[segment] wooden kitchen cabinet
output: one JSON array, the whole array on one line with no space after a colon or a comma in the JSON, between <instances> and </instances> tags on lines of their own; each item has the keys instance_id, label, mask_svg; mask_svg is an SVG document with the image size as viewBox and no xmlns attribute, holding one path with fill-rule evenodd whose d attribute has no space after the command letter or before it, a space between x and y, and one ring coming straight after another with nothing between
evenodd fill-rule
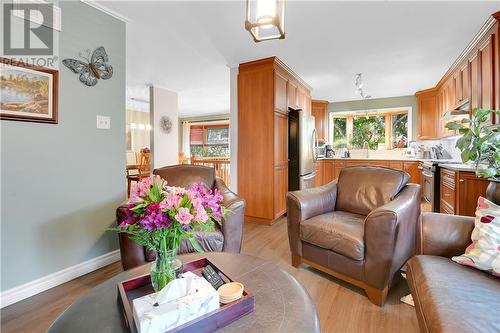
<instances>
[{"instance_id":1,"label":"wooden kitchen cabinet","mask_svg":"<svg viewBox=\"0 0 500 333\"><path fill-rule=\"evenodd\" d=\"M496 109L500 109L500 80L500 44L499 40L500 34L500 12L495 12L483 26L490 28L479 31L473 39L473 43L461 54L451 67L433 88L417 92L416 96L419 109L417 114L418 122L418 139L433 139L456 135L456 131L450 131L444 127L447 122L460 119L465 116L443 119L443 115L449 111L466 108L470 112L477 107ZM492 121L498 123L494 115Z\"/></svg>"},{"instance_id":2,"label":"wooden kitchen cabinet","mask_svg":"<svg viewBox=\"0 0 500 333\"><path fill-rule=\"evenodd\" d=\"M334 166L334 170L333 179L337 179L339 176L341 171L345 166L346 168L346 161L344 160L335 160Z\"/></svg>"},{"instance_id":3,"label":"wooden kitchen cabinet","mask_svg":"<svg viewBox=\"0 0 500 333\"><path fill-rule=\"evenodd\" d=\"M290 80L287 82L288 106L294 109L298 108L297 91L297 85L294 81Z\"/></svg>"},{"instance_id":4,"label":"wooden kitchen cabinet","mask_svg":"<svg viewBox=\"0 0 500 333\"><path fill-rule=\"evenodd\" d=\"M389 168L395 169L398 170L403 170L404 172L404 162L402 161L389 161Z\"/></svg>"},{"instance_id":5,"label":"wooden kitchen cabinet","mask_svg":"<svg viewBox=\"0 0 500 333\"><path fill-rule=\"evenodd\" d=\"M476 209L479 196L485 196L486 191L489 181L485 179L477 177L473 171L456 171L443 168L442 167L440 177L440 212L447 214L457 215L474 216Z\"/></svg>"},{"instance_id":6,"label":"wooden kitchen cabinet","mask_svg":"<svg viewBox=\"0 0 500 333\"><path fill-rule=\"evenodd\" d=\"M486 193L486 189L489 184L489 180L477 177L474 172L466 171L468 172L460 171L459 170L457 179L458 179L457 187L458 191L458 195L456 200L457 206L457 215L475 216L475 212L477 207L477 201L480 195L481 196L485 197Z\"/></svg>"},{"instance_id":7,"label":"wooden kitchen cabinet","mask_svg":"<svg viewBox=\"0 0 500 333\"><path fill-rule=\"evenodd\" d=\"M245 215L245 220L265 224L270 224L286 212L286 194L288 190L288 106L297 108L298 102L297 95L299 88L303 93L302 104L307 107L307 98L310 94L311 88L276 57L272 57L247 63L240 64L238 79L238 194L246 200Z\"/></svg>"},{"instance_id":8,"label":"wooden kitchen cabinet","mask_svg":"<svg viewBox=\"0 0 500 333\"><path fill-rule=\"evenodd\" d=\"M492 33L483 43L479 48L480 70L480 90L481 94L479 98L479 107L485 109L489 109L493 107L493 99L494 94L493 90L494 82L494 70L493 72L494 60L493 56L494 54L494 36Z\"/></svg>"},{"instance_id":9,"label":"wooden kitchen cabinet","mask_svg":"<svg viewBox=\"0 0 500 333\"><path fill-rule=\"evenodd\" d=\"M457 101L459 104L463 102L464 101L469 99L469 76L468 63L466 62L462 67L459 72L457 80L457 91L456 93L457 97Z\"/></svg>"},{"instance_id":10,"label":"wooden kitchen cabinet","mask_svg":"<svg viewBox=\"0 0 500 333\"><path fill-rule=\"evenodd\" d=\"M328 118L327 113L328 101L316 100L312 100L312 110L311 114L315 117L315 126L318 140L325 142L327 141L328 131Z\"/></svg>"},{"instance_id":11,"label":"wooden kitchen cabinet","mask_svg":"<svg viewBox=\"0 0 500 333\"><path fill-rule=\"evenodd\" d=\"M286 195L288 191L288 164L277 166L274 167L274 197L273 195L274 201L274 214L273 219L276 219L283 215L286 211Z\"/></svg>"},{"instance_id":12,"label":"wooden kitchen cabinet","mask_svg":"<svg viewBox=\"0 0 500 333\"><path fill-rule=\"evenodd\" d=\"M445 169L441 169L440 178L441 182L440 183L440 212L447 214L455 214L455 206L456 206L455 202L456 198L455 185L456 181L455 180L456 177L455 172Z\"/></svg>"},{"instance_id":13,"label":"wooden kitchen cabinet","mask_svg":"<svg viewBox=\"0 0 500 333\"><path fill-rule=\"evenodd\" d=\"M282 74L280 72L276 72L275 75L275 112L279 112L283 114L288 114L287 87L288 81L286 77Z\"/></svg>"},{"instance_id":14,"label":"wooden kitchen cabinet","mask_svg":"<svg viewBox=\"0 0 500 333\"><path fill-rule=\"evenodd\" d=\"M408 173L410 176L409 183L421 184L421 171L419 168L420 162L416 161L404 161L403 165L404 169L404 171Z\"/></svg>"},{"instance_id":15,"label":"wooden kitchen cabinet","mask_svg":"<svg viewBox=\"0 0 500 333\"><path fill-rule=\"evenodd\" d=\"M471 57L469 61L470 77L470 84L471 82L470 91L470 102L471 110L475 109L475 108L479 107L479 98L480 90L479 92L480 87L478 83L479 83L479 69L478 52L475 52Z\"/></svg>"},{"instance_id":16,"label":"wooden kitchen cabinet","mask_svg":"<svg viewBox=\"0 0 500 333\"><path fill-rule=\"evenodd\" d=\"M311 99L310 92L301 86L299 86L297 90L297 94L298 108L309 114L311 113Z\"/></svg>"},{"instance_id":17,"label":"wooden kitchen cabinet","mask_svg":"<svg viewBox=\"0 0 500 333\"><path fill-rule=\"evenodd\" d=\"M336 175L336 167L337 161L335 160L324 160L323 173L323 184L326 184L332 181L337 178L339 177L337 176Z\"/></svg>"},{"instance_id":18,"label":"wooden kitchen cabinet","mask_svg":"<svg viewBox=\"0 0 500 333\"><path fill-rule=\"evenodd\" d=\"M316 164L316 169L315 188L324 184L323 176L324 170L324 160L318 160Z\"/></svg>"},{"instance_id":19,"label":"wooden kitchen cabinet","mask_svg":"<svg viewBox=\"0 0 500 333\"><path fill-rule=\"evenodd\" d=\"M417 101L419 109L418 116L418 138L422 140L429 139L433 139L437 137L437 128L438 124L437 120L438 114L438 102L436 89L432 88L434 89L430 89L416 93Z\"/></svg>"},{"instance_id":20,"label":"wooden kitchen cabinet","mask_svg":"<svg viewBox=\"0 0 500 333\"><path fill-rule=\"evenodd\" d=\"M317 178L316 186L322 185L328 183L333 180L338 178L342 169L346 167L361 166L370 166L383 167L406 171L410 176L409 182L419 184L421 184L421 171L419 167L420 162L416 161L392 160L382 160L360 159L325 159L318 162L317 167L317 173L320 167L322 169L322 179Z\"/></svg>"}]
</instances>

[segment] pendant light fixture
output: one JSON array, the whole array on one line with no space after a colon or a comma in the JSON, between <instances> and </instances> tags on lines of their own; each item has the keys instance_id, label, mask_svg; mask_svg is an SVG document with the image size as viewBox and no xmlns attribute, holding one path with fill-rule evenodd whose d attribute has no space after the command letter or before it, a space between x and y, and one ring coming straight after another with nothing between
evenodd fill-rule
<instances>
[{"instance_id":1,"label":"pendant light fixture","mask_svg":"<svg viewBox=\"0 0 500 333\"><path fill-rule=\"evenodd\" d=\"M246 14L245 29L249 31L255 42L276 39L284 39L285 37L284 25L285 5L285 0L247 0L246 7Z\"/></svg>"}]
</instances>

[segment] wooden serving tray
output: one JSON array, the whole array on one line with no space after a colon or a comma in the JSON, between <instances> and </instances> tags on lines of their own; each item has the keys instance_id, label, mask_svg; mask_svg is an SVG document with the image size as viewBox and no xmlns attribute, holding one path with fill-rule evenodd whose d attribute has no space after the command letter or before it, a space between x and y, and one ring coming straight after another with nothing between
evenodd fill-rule
<instances>
[{"instance_id":1,"label":"wooden serving tray","mask_svg":"<svg viewBox=\"0 0 500 333\"><path fill-rule=\"evenodd\" d=\"M243 292L243 296L239 300L226 304L222 304L218 309L206 314L164 333L183 332L199 332L206 333L213 332L229 324L254 310L254 296L246 287ZM118 302L122 310L126 325L132 333L136 333L137 329L134 320L132 308L132 301L137 298L141 297L154 292L151 283L151 279L149 274L123 281L118 284ZM199 276L203 276L201 273L204 266L211 265L217 273L221 276L225 283L234 281L221 271L216 265L205 257L183 264L183 272L190 271Z\"/></svg>"}]
</instances>

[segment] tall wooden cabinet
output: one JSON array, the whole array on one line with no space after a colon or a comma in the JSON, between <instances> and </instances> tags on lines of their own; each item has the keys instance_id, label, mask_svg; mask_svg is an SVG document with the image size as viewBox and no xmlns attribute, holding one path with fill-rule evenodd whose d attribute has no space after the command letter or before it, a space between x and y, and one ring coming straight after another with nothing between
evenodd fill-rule
<instances>
[{"instance_id":1,"label":"tall wooden cabinet","mask_svg":"<svg viewBox=\"0 0 500 333\"><path fill-rule=\"evenodd\" d=\"M474 44L470 45L458 58L433 89L422 90L416 93L419 108L418 119L418 139L435 139L458 134L445 128L445 124L454 118L442 119L446 112L459 108L465 108L470 112L477 107L482 108L500 109L500 11L490 17L481 30L474 38ZM500 123L493 115L492 122ZM467 114L456 118L467 117Z\"/></svg>"},{"instance_id":2,"label":"tall wooden cabinet","mask_svg":"<svg viewBox=\"0 0 500 333\"><path fill-rule=\"evenodd\" d=\"M246 201L245 216L247 220L264 224L270 224L286 212L286 194L288 190L288 107L300 108L307 112L311 113L311 88L276 57L272 57L247 63L240 64L238 80L238 192Z\"/></svg>"}]
</instances>

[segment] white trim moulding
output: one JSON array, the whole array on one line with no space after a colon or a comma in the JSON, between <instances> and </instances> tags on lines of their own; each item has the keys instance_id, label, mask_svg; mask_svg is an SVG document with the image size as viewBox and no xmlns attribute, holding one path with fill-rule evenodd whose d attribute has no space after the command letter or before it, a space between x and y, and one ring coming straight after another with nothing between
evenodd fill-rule
<instances>
[{"instance_id":1,"label":"white trim moulding","mask_svg":"<svg viewBox=\"0 0 500 333\"><path fill-rule=\"evenodd\" d=\"M20 301L62 284L69 281L120 260L120 254L119 249L105 254L54 273L48 275L22 285L6 290L0 294L0 308L2 308Z\"/></svg>"},{"instance_id":2,"label":"white trim moulding","mask_svg":"<svg viewBox=\"0 0 500 333\"><path fill-rule=\"evenodd\" d=\"M126 23L130 23L132 20L129 18L101 4L94 0L80 0L81 2L86 4L96 9L121 21Z\"/></svg>"}]
</instances>

